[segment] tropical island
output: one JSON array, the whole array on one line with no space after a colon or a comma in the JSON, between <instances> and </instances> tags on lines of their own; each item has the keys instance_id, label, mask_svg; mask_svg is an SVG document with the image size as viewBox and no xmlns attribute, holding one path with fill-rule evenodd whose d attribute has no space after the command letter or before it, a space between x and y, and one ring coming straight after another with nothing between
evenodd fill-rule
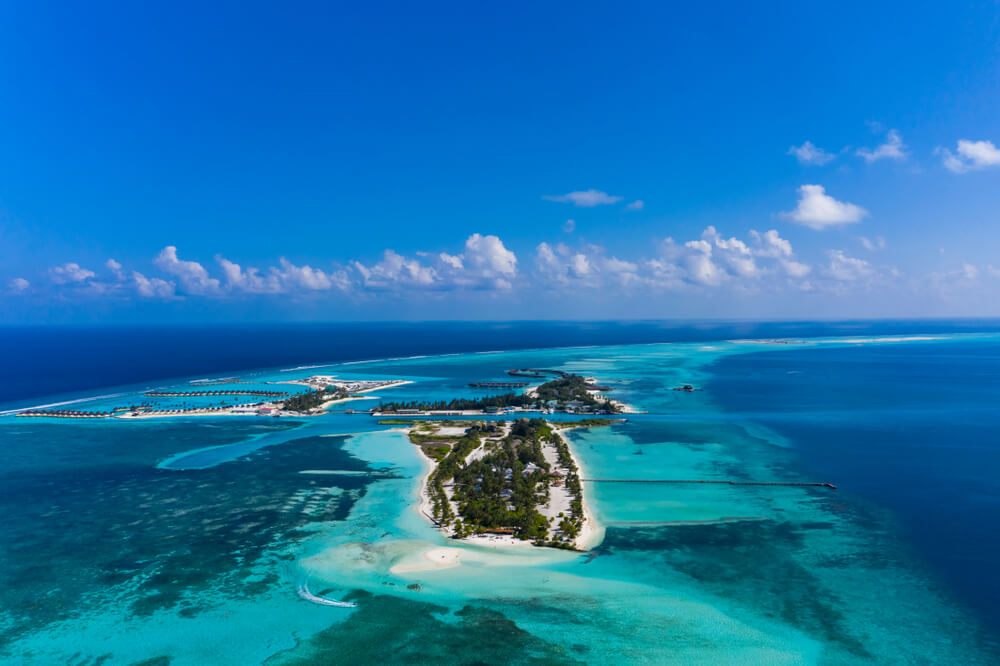
<instances>
[{"instance_id":1,"label":"tropical island","mask_svg":"<svg viewBox=\"0 0 1000 666\"><path fill-rule=\"evenodd\" d=\"M510 423L503 421L382 421L386 424L407 425L410 440L419 447L430 464L421 489L421 513L449 536L470 541L509 545L521 543L575 550L585 548L592 542L596 527L586 508L580 478L579 466L563 433L567 428L611 425L615 420L599 419L555 423L539 418L521 418Z\"/></svg>"},{"instance_id":2,"label":"tropical island","mask_svg":"<svg viewBox=\"0 0 1000 666\"><path fill-rule=\"evenodd\" d=\"M372 412L381 415L426 413L459 415L472 414L485 414L520 411L538 411L546 413L561 412L596 414L614 414L626 411L625 405L604 396L600 392L608 387L596 387L591 380L579 375L563 373L560 377L520 393L513 392L476 398L456 398L449 401L413 401L380 403Z\"/></svg>"}]
</instances>

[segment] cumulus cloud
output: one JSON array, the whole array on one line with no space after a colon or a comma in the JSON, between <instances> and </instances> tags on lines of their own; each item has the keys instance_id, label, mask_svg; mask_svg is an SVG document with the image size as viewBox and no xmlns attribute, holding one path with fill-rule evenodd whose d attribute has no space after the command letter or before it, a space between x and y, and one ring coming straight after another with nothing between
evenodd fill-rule
<instances>
[{"instance_id":1,"label":"cumulus cloud","mask_svg":"<svg viewBox=\"0 0 1000 666\"><path fill-rule=\"evenodd\" d=\"M727 240L721 237L713 226L709 226L702 234L702 240L714 246L716 255L720 263L726 267L728 271L735 275L747 277L757 275L758 267L748 246L742 241L733 237Z\"/></svg>"},{"instance_id":2,"label":"cumulus cloud","mask_svg":"<svg viewBox=\"0 0 1000 666\"><path fill-rule=\"evenodd\" d=\"M510 289L517 274L517 258L514 252L507 249L498 236L475 233L466 239L463 253L455 255L444 252L435 253L417 252L418 256L427 261L406 257L392 250L386 250L378 263L367 265L359 261L353 261L352 266L359 275L364 286L374 289L388 289L397 287L441 290L462 288L479 289Z\"/></svg>"},{"instance_id":3,"label":"cumulus cloud","mask_svg":"<svg viewBox=\"0 0 1000 666\"><path fill-rule=\"evenodd\" d=\"M824 186L807 184L800 187L798 204L795 210L781 213L780 217L816 230L822 230L832 226L858 222L869 214L864 208L851 203L841 202L826 194Z\"/></svg>"},{"instance_id":4,"label":"cumulus cloud","mask_svg":"<svg viewBox=\"0 0 1000 666\"><path fill-rule=\"evenodd\" d=\"M811 142L807 140L800 146L791 146L788 150L786 154L794 156L800 164L821 166L835 159L836 155L828 152L816 146Z\"/></svg>"},{"instance_id":5,"label":"cumulus cloud","mask_svg":"<svg viewBox=\"0 0 1000 666\"><path fill-rule=\"evenodd\" d=\"M218 293L220 286L220 280L210 277L206 269L198 262L179 259L176 246L166 246L153 261L154 265L162 271L177 278L185 292L193 294L209 294Z\"/></svg>"},{"instance_id":6,"label":"cumulus cloud","mask_svg":"<svg viewBox=\"0 0 1000 666\"><path fill-rule=\"evenodd\" d=\"M467 239L465 246L464 261L468 270L472 272L474 276L490 280L498 280L498 286L510 286L509 282L505 282L515 276L517 269L517 259L514 253L506 248L498 237L494 235L483 236L476 233Z\"/></svg>"},{"instance_id":7,"label":"cumulus cloud","mask_svg":"<svg viewBox=\"0 0 1000 666\"><path fill-rule=\"evenodd\" d=\"M433 286L437 280L437 274L433 267L422 265L417 259L408 259L392 250L388 249L384 251L382 260L370 266L365 265L358 261L353 262L353 266L360 274L366 286L374 288L385 288L396 285L405 285L423 287Z\"/></svg>"},{"instance_id":8,"label":"cumulus cloud","mask_svg":"<svg viewBox=\"0 0 1000 666\"><path fill-rule=\"evenodd\" d=\"M602 247L593 245L571 248L563 243L553 244L542 242L535 248L534 267L536 282L554 288L566 287L581 288L630 287L657 290L712 289L728 286L738 290L756 290L763 287L799 287L797 281L809 274L812 268L795 260L792 245L774 230L763 233L751 232L751 244L735 237L725 237L712 226L708 226L699 238L682 242L667 237L659 245L655 256L630 260L608 255Z\"/></svg>"},{"instance_id":9,"label":"cumulus cloud","mask_svg":"<svg viewBox=\"0 0 1000 666\"><path fill-rule=\"evenodd\" d=\"M240 265L229 260L217 254L215 258L219 264L225 278L225 284L228 289L252 293L279 293L286 290L276 269L272 268L270 274L264 275L257 268L249 267L244 270Z\"/></svg>"},{"instance_id":10,"label":"cumulus cloud","mask_svg":"<svg viewBox=\"0 0 1000 666\"><path fill-rule=\"evenodd\" d=\"M442 264L456 270L462 270L464 266L461 256L454 255L450 255L444 252L440 252L438 257Z\"/></svg>"},{"instance_id":11,"label":"cumulus cloud","mask_svg":"<svg viewBox=\"0 0 1000 666\"><path fill-rule=\"evenodd\" d=\"M17 277L10 280L8 284L10 290L16 293L20 293L26 291L30 286L30 282L22 277Z\"/></svg>"},{"instance_id":12,"label":"cumulus cloud","mask_svg":"<svg viewBox=\"0 0 1000 666\"><path fill-rule=\"evenodd\" d=\"M81 267L76 263L71 262L60 266L56 266L49 269L49 274L52 281L57 284L62 284L79 283L95 277L97 275L92 271Z\"/></svg>"},{"instance_id":13,"label":"cumulus cloud","mask_svg":"<svg viewBox=\"0 0 1000 666\"><path fill-rule=\"evenodd\" d=\"M955 173L963 173L973 170L983 169L988 167L1000 165L1000 150L990 141L985 140L979 141L971 141L963 139L958 141L955 154L944 148L938 148L935 152L942 156L942 163L946 168Z\"/></svg>"},{"instance_id":14,"label":"cumulus cloud","mask_svg":"<svg viewBox=\"0 0 1000 666\"><path fill-rule=\"evenodd\" d=\"M592 189L582 191L578 191L570 192L564 195L546 195L542 197L544 200L565 203L570 203L577 207L592 207L617 203L622 201L623 197L610 195L605 192Z\"/></svg>"},{"instance_id":15,"label":"cumulus cloud","mask_svg":"<svg viewBox=\"0 0 1000 666\"><path fill-rule=\"evenodd\" d=\"M627 211L639 211L643 210L644 206L644 200L636 200L624 206Z\"/></svg>"},{"instance_id":16,"label":"cumulus cloud","mask_svg":"<svg viewBox=\"0 0 1000 666\"><path fill-rule=\"evenodd\" d=\"M122 268L122 265L113 258L109 258L105 263L105 267L110 271L115 279L122 282L125 278Z\"/></svg>"},{"instance_id":17,"label":"cumulus cloud","mask_svg":"<svg viewBox=\"0 0 1000 666\"><path fill-rule=\"evenodd\" d=\"M139 295L148 298L157 298L166 299L173 298L175 294L175 286L174 282L170 281L169 282L159 278L149 278L134 270L131 275L132 280Z\"/></svg>"},{"instance_id":18,"label":"cumulus cloud","mask_svg":"<svg viewBox=\"0 0 1000 666\"><path fill-rule=\"evenodd\" d=\"M350 282L346 272L342 271L327 272L307 265L297 266L282 256L279 260L280 267L271 267L272 275L276 276L280 283L290 289L298 288L309 291L324 291L337 288L342 291L349 289Z\"/></svg>"},{"instance_id":19,"label":"cumulus cloud","mask_svg":"<svg viewBox=\"0 0 1000 666\"><path fill-rule=\"evenodd\" d=\"M575 220L571 219L567 219L563 226L563 231L567 233L572 233L575 229L576 224Z\"/></svg>"},{"instance_id":20,"label":"cumulus cloud","mask_svg":"<svg viewBox=\"0 0 1000 666\"><path fill-rule=\"evenodd\" d=\"M640 267L635 263L604 255L603 248L591 245L577 249L572 249L561 243L554 246L544 242L536 247L535 264L536 276L552 285L572 285L582 287L597 287L607 284L626 286L641 282L638 272Z\"/></svg>"},{"instance_id":21,"label":"cumulus cloud","mask_svg":"<svg viewBox=\"0 0 1000 666\"><path fill-rule=\"evenodd\" d=\"M882 144L873 149L865 148L859 148L855 154L869 163L884 159L902 160L906 158L906 147L902 140L901 135L895 130L889 130L885 143Z\"/></svg>"}]
</instances>

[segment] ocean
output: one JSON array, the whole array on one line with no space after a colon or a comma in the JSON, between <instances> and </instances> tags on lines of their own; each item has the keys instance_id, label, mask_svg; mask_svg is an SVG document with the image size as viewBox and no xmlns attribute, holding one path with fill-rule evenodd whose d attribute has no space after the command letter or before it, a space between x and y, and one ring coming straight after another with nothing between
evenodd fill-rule
<instances>
[{"instance_id":1,"label":"ocean","mask_svg":"<svg viewBox=\"0 0 1000 666\"><path fill-rule=\"evenodd\" d=\"M586 499L606 534L587 554L526 547L509 552L444 540L414 508L424 463L404 434L365 415L331 414L309 419L194 417L131 421L74 421L0 416L0 508L8 523L0 535L0 658L11 663L141 664L426 663L1000 663L1000 618L993 602L1000 591L1000 543L994 527L1000 514L1000 321L765 324L565 323L265 326L244 328L4 329L0 411L73 400L79 409L104 408L134 399L147 387L186 386L192 380L234 375L255 384L319 373L349 378L404 378L414 382L379 394L379 398L405 400L477 395L468 382L502 378L510 367L548 367L595 376L619 399L646 411L611 427L570 431L587 478L832 482L838 489L808 486L588 483ZM351 609L312 604L295 593L302 583L321 596L356 602ZM441 569L432 561L438 549L459 549L460 565ZM731 340L789 338L789 344ZM689 393L669 390L685 383L701 390Z\"/></svg>"}]
</instances>

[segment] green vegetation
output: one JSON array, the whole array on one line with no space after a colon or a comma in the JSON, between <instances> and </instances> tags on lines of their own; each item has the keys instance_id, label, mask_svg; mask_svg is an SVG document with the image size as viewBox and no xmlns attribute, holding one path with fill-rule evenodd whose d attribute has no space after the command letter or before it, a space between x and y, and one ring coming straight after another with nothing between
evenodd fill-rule
<instances>
[{"instance_id":1,"label":"green vegetation","mask_svg":"<svg viewBox=\"0 0 1000 666\"><path fill-rule=\"evenodd\" d=\"M319 407L325 402L330 400L347 398L349 395L346 389L328 386L322 390L308 391L291 397L285 400L282 404L282 409L290 411L303 412L308 412Z\"/></svg>"},{"instance_id":2,"label":"green vegetation","mask_svg":"<svg viewBox=\"0 0 1000 666\"><path fill-rule=\"evenodd\" d=\"M542 438L553 436L551 429L542 419L520 419L512 425L509 435L491 444L485 456L453 471L454 495L463 522L463 531L510 530L520 539L546 540L549 529L549 521L538 512L536 507L548 501L549 464L545 461L541 446Z\"/></svg>"},{"instance_id":3,"label":"green vegetation","mask_svg":"<svg viewBox=\"0 0 1000 666\"><path fill-rule=\"evenodd\" d=\"M438 464L427 481L434 520L444 527L451 527L458 538L487 531L511 533L518 538L531 540L540 545L572 549L583 523L582 491L576 467L565 443L545 420L536 418L515 420L508 433L504 422L475 422L459 437L433 434L437 424L420 421L410 433L410 439ZM569 513L551 521L537 510L550 500L550 488L553 484L566 486L572 496ZM555 447L559 465L568 475L556 474L543 455L543 443ZM486 451L479 459L467 461L468 455L482 445ZM587 419L587 425L606 425L607 420ZM451 501L445 488L446 484L452 487ZM550 534L555 527L562 534Z\"/></svg>"},{"instance_id":4,"label":"green vegetation","mask_svg":"<svg viewBox=\"0 0 1000 666\"><path fill-rule=\"evenodd\" d=\"M567 376L541 384L536 390L535 397L526 394L510 393L471 399L458 398L447 401L424 402L418 401L380 403L376 409L380 412L389 413L404 410L439 411L482 410L512 407L531 408L541 409L547 407L564 410L576 402L580 410L597 413L617 413L618 409L611 400L600 400L588 392L586 380L580 375L565 375Z\"/></svg>"},{"instance_id":5,"label":"green vegetation","mask_svg":"<svg viewBox=\"0 0 1000 666\"><path fill-rule=\"evenodd\" d=\"M551 425L556 428L561 430L576 427L598 427L611 425L622 421L625 419L611 419L590 418L572 421L564 421L552 422Z\"/></svg>"},{"instance_id":6,"label":"green vegetation","mask_svg":"<svg viewBox=\"0 0 1000 666\"><path fill-rule=\"evenodd\" d=\"M481 410L489 408L518 407L530 406L534 402L532 398L522 394L509 393L505 394L475 399L464 399L458 398L448 401L423 402L417 401L380 403L376 409L382 413L403 410L440 411Z\"/></svg>"}]
</instances>

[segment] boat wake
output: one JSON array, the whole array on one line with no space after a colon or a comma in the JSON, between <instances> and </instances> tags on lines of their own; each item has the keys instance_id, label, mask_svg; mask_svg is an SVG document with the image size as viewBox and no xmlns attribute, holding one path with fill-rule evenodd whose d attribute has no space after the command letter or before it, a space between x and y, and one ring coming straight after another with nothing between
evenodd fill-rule
<instances>
[{"instance_id":1,"label":"boat wake","mask_svg":"<svg viewBox=\"0 0 1000 666\"><path fill-rule=\"evenodd\" d=\"M8 410L0 411L0 416L6 416L16 414L23 411L28 411L44 409L99 400L121 397L127 395L127 393L110 394L100 395L53 403L39 405L28 407L24 407Z\"/></svg>"},{"instance_id":2,"label":"boat wake","mask_svg":"<svg viewBox=\"0 0 1000 666\"><path fill-rule=\"evenodd\" d=\"M308 584L305 582L298 584L297 592L300 597L315 604L346 608L352 608L358 605L353 602L347 602L330 599L312 594L308 588Z\"/></svg>"}]
</instances>

